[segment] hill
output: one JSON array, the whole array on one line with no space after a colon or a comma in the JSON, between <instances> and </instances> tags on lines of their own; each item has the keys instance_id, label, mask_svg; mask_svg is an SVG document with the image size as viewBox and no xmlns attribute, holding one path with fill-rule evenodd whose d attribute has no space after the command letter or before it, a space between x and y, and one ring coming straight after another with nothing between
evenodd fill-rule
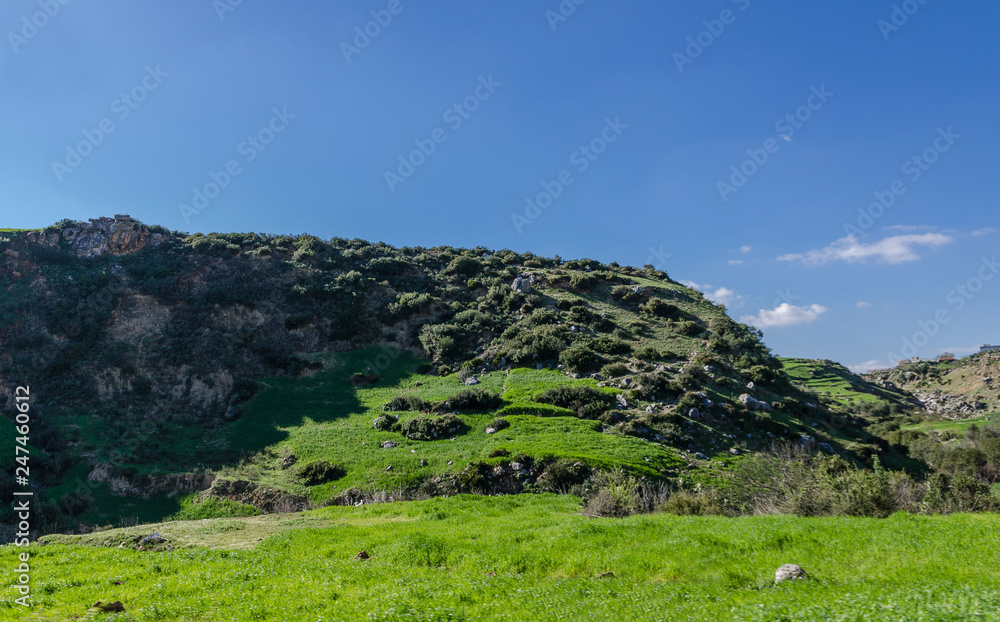
<instances>
[{"instance_id":1,"label":"hill","mask_svg":"<svg viewBox=\"0 0 1000 622\"><path fill-rule=\"evenodd\" d=\"M48 531L208 516L242 515L384 499L403 499L460 493L583 492L598 472L615 472L680 490L725 486L729 468L782 442L843 458L846 464L870 466L878 455L890 466L920 473L923 466L905 457L906 444L887 440L914 407L909 395L872 385L830 362L780 361L762 344L760 332L731 320L721 308L655 269L487 249L401 248L358 240L258 234L181 234L119 216L82 223L66 221L39 231L9 231L0 236L1 385L12 413L13 387L31 385L34 484L42 500L39 526Z\"/></svg>"}]
</instances>

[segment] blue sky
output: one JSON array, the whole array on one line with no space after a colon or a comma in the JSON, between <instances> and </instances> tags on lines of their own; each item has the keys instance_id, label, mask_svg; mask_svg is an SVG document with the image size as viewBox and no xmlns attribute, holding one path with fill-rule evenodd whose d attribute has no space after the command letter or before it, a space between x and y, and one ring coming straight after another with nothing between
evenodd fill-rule
<instances>
[{"instance_id":1,"label":"blue sky","mask_svg":"<svg viewBox=\"0 0 1000 622\"><path fill-rule=\"evenodd\" d=\"M472 2L176 0L169 3L65 0L7 0L0 8L3 143L0 152L1 226L26 227L121 213L183 231L251 231L353 237L410 246L483 246L658 267L725 302L733 317L762 327L767 344L780 355L829 358L860 369L899 356L967 353L982 343L999 342L996 198L1000 51L994 43L1000 5L982 2L848 0L839 2L527 0Z\"/></svg>"}]
</instances>

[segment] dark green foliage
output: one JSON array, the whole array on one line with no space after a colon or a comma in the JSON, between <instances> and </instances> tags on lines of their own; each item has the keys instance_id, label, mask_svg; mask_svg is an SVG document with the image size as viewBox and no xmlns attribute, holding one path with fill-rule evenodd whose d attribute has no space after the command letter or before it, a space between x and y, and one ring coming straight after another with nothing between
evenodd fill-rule
<instances>
[{"instance_id":1,"label":"dark green foliage","mask_svg":"<svg viewBox=\"0 0 1000 622\"><path fill-rule=\"evenodd\" d=\"M386 416L379 417L374 421L373 428L379 431L399 431L399 420L398 416L392 415L384 415Z\"/></svg>"},{"instance_id":2,"label":"dark green foliage","mask_svg":"<svg viewBox=\"0 0 1000 622\"><path fill-rule=\"evenodd\" d=\"M506 429L510 427L510 423L506 419L501 417L502 418L497 418L488 423L486 427L496 429L494 430L500 431Z\"/></svg>"},{"instance_id":3,"label":"dark green foliage","mask_svg":"<svg viewBox=\"0 0 1000 622\"><path fill-rule=\"evenodd\" d=\"M630 373L629 368L624 364L620 362L615 362L603 366L600 371L601 374L607 377L612 378L624 376Z\"/></svg>"},{"instance_id":4,"label":"dark green foliage","mask_svg":"<svg viewBox=\"0 0 1000 622\"><path fill-rule=\"evenodd\" d=\"M582 485L592 473L592 468L578 461L563 459L559 459L545 466L545 470L536 485L538 490L542 492L549 492L561 494L580 494L582 490Z\"/></svg>"},{"instance_id":5,"label":"dark green foliage","mask_svg":"<svg viewBox=\"0 0 1000 622\"><path fill-rule=\"evenodd\" d=\"M450 414L446 414L436 417L418 417L404 421L400 425L400 432L410 440L427 441L437 440L452 436L464 430L465 426L459 418Z\"/></svg>"},{"instance_id":6,"label":"dark green foliage","mask_svg":"<svg viewBox=\"0 0 1000 622\"><path fill-rule=\"evenodd\" d=\"M613 395L589 386L565 386L547 390L535 399L539 402L573 410L578 417L589 419L596 418L605 411L613 407L615 402Z\"/></svg>"},{"instance_id":7,"label":"dark green foliage","mask_svg":"<svg viewBox=\"0 0 1000 622\"><path fill-rule=\"evenodd\" d=\"M591 349L604 354L625 354L631 352L632 346L628 343L624 341L606 336L602 336L594 339L587 344Z\"/></svg>"},{"instance_id":8,"label":"dark green foliage","mask_svg":"<svg viewBox=\"0 0 1000 622\"><path fill-rule=\"evenodd\" d=\"M583 273L574 273L570 278L570 282L573 288L583 292L588 292L594 288L598 283L599 281L597 277L591 274Z\"/></svg>"},{"instance_id":9,"label":"dark green foliage","mask_svg":"<svg viewBox=\"0 0 1000 622\"><path fill-rule=\"evenodd\" d=\"M316 461L303 466L298 471L299 478L307 485L311 486L321 484L339 479L345 475L346 471L341 467L325 461Z\"/></svg>"},{"instance_id":10,"label":"dark green foliage","mask_svg":"<svg viewBox=\"0 0 1000 622\"><path fill-rule=\"evenodd\" d=\"M459 256L451 261L445 270L446 274L454 274L463 277L471 277L480 270L481 264L477 259L467 256Z\"/></svg>"},{"instance_id":11,"label":"dark green foliage","mask_svg":"<svg viewBox=\"0 0 1000 622\"><path fill-rule=\"evenodd\" d=\"M503 400L497 392L491 390L481 389L466 389L436 404L433 409L440 411L448 410L467 411L483 411L494 410L498 408L503 404Z\"/></svg>"},{"instance_id":12,"label":"dark green foliage","mask_svg":"<svg viewBox=\"0 0 1000 622\"><path fill-rule=\"evenodd\" d=\"M645 347L638 350L635 354L636 358L641 360L653 362L661 360L662 355L656 348L650 347Z\"/></svg>"},{"instance_id":13,"label":"dark green foliage","mask_svg":"<svg viewBox=\"0 0 1000 622\"><path fill-rule=\"evenodd\" d=\"M407 319L411 316L429 309L437 300L428 293L406 292L397 295L395 301L389 304L386 308L384 315L387 320L391 322L396 322Z\"/></svg>"},{"instance_id":14,"label":"dark green foliage","mask_svg":"<svg viewBox=\"0 0 1000 622\"><path fill-rule=\"evenodd\" d=\"M427 412L432 408L430 403L418 397L405 395L394 398L382 406L382 410L386 412L413 411Z\"/></svg>"},{"instance_id":15,"label":"dark green foliage","mask_svg":"<svg viewBox=\"0 0 1000 622\"><path fill-rule=\"evenodd\" d=\"M667 319L679 319L683 316L683 312L678 307L659 298L652 298L646 303L640 306L640 310L644 313L657 317Z\"/></svg>"},{"instance_id":16,"label":"dark green foliage","mask_svg":"<svg viewBox=\"0 0 1000 622\"><path fill-rule=\"evenodd\" d=\"M678 322L673 322L671 325L672 330L683 335L692 337L697 336L705 332L705 328L700 324L696 322L687 320L683 320Z\"/></svg>"},{"instance_id":17,"label":"dark green foliage","mask_svg":"<svg viewBox=\"0 0 1000 622\"><path fill-rule=\"evenodd\" d=\"M544 325L534 328L526 328L522 326L513 326L504 331L500 339L501 347L500 354L514 364L528 364L536 362L554 361L558 356L561 360L560 353L568 347L569 332L566 326Z\"/></svg>"},{"instance_id":18,"label":"dark green foliage","mask_svg":"<svg viewBox=\"0 0 1000 622\"><path fill-rule=\"evenodd\" d=\"M592 371L600 367L604 360L601 356L589 348L581 346L575 346L559 353L559 362L566 368L571 371L579 373L584 373Z\"/></svg>"}]
</instances>

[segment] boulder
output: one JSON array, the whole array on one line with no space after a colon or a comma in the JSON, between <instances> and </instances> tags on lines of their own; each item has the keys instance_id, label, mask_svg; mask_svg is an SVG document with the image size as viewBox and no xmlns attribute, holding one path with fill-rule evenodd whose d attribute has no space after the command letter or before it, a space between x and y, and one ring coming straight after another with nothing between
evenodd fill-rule
<instances>
[{"instance_id":1,"label":"boulder","mask_svg":"<svg viewBox=\"0 0 1000 622\"><path fill-rule=\"evenodd\" d=\"M698 408L691 408L688 413L688 417L691 419L696 419L694 420L700 419L701 415L701 414Z\"/></svg>"},{"instance_id":2,"label":"boulder","mask_svg":"<svg viewBox=\"0 0 1000 622\"><path fill-rule=\"evenodd\" d=\"M800 566L792 564L784 564L775 571L775 583L779 583L788 580L797 580L807 578L807 573Z\"/></svg>"},{"instance_id":3,"label":"boulder","mask_svg":"<svg viewBox=\"0 0 1000 622\"><path fill-rule=\"evenodd\" d=\"M474 376L468 378L463 382L467 386L471 386L478 385L479 383L478 379Z\"/></svg>"},{"instance_id":4,"label":"boulder","mask_svg":"<svg viewBox=\"0 0 1000 622\"><path fill-rule=\"evenodd\" d=\"M485 433L489 435L495 434L498 431L494 428L492 427L488 427L485 429Z\"/></svg>"},{"instance_id":5,"label":"boulder","mask_svg":"<svg viewBox=\"0 0 1000 622\"><path fill-rule=\"evenodd\" d=\"M628 408L629 405L627 400L623 394L616 394L616 400L620 408Z\"/></svg>"},{"instance_id":6,"label":"boulder","mask_svg":"<svg viewBox=\"0 0 1000 622\"><path fill-rule=\"evenodd\" d=\"M758 410L760 407L760 402L748 394L744 393L739 396L739 401L750 410Z\"/></svg>"},{"instance_id":7,"label":"boulder","mask_svg":"<svg viewBox=\"0 0 1000 622\"><path fill-rule=\"evenodd\" d=\"M381 446L385 449L394 448L398 446L399 445L395 442L391 441L385 441Z\"/></svg>"}]
</instances>

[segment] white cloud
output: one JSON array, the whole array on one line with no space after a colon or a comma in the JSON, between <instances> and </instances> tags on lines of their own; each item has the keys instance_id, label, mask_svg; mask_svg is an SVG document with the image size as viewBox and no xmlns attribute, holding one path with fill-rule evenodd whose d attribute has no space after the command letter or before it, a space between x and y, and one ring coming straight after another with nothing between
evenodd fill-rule
<instances>
[{"instance_id":1,"label":"white cloud","mask_svg":"<svg viewBox=\"0 0 1000 622\"><path fill-rule=\"evenodd\" d=\"M804 254L788 254L778 257L778 261L801 261L804 265L814 266L833 261L841 260L849 263L860 262L864 263L871 259L890 264L898 264L921 259L913 247L920 246L940 247L953 242L955 238L937 233L892 236L871 244L865 244L852 235L837 240L822 250L811 250Z\"/></svg>"},{"instance_id":2,"label":"white cloud","mask_svg":"<svg viewBox=\"0 0 1000 622\"><path fill-rule=\"evenodd\" d=\"M821 315L826 312L827 308L817 304L806 306L799 306L783 303L771 310L760 309L757 315L742 316L740 322L761 328L807 324L814 322Z\"/></svg>"},{"instance_id":3,"label":"white cloud","mask_svg":"<svg viewBox=\"0 0 1000 622\"><path fill-rule=\"evenodd\" d=\"M875 369L888 369L895 366L895 362L889 364L884 361L876 360L871 360L855 365L849 365L848 369L857 374L862 374L867 373Z\"/></svg>"},{"instance_id":4,"label":"white cloud","mask_svg":"<svg viewBox=\"0 0 1000 622\"><path fill-rule=\"evenodd\" d=\"M983 229L973 231L973 236L983 236L992 234L996 232L996 229L990 227Z\"/></svg>"},{"instance_id":5,"label":"white cloud","mask_svg":"<svg viewBox=\"0 0 1000 622\"><path fill-rule=\"evenodd\" d=\"M742 265L744 261L740 260L729 260L727 264L735 266L738 265Z\"/></svg>"},{"instance_id":6,"label":"white cloud","mask_svg":"<svg viewBox=\"0 0 1000 622\"><path fill-rule=\"evenodd\" d=\"M750 253L753 249L752 247L748 245L743 245L745 246L741 246L740 251L741 253L745 254Z\"/></svg>"},{"instance_id":7,"label":"white cloud","mask_svg":"<svg viewBox=\"0 0 1000 622\"><path fill-rule=\"evenodd\" d=\"M856 303L856 307L860 309L868 308L872 306L872 304L868 302L864 301L859 301Z\"/></svg>"},{"instance_id":8,"label":"white cloud","mask_svg":"<svg viewBox=\"0 0 1000 622\"><path fill-rule=\"evenodd\" d=\"M745 296L740 295L732 289L725 287L716 288L709 284L699 284L692 281L681 281L682 284L690 288L695 289L703 293L706 298L716 304L721 304L729 307L734 305L741 306Z\"/></svg>"},{"instance_id":9,"label":"white cloud","mask_svg":"<svg viewBox=\"0 0 1000 622\"><path fill-rule=\"evenodd\" d=\"M937 227L926 225L893 225L884 227L882 230L899 233L911 233L919 231L934 231L938 229Z\"/></svg>"}]
</instances>

